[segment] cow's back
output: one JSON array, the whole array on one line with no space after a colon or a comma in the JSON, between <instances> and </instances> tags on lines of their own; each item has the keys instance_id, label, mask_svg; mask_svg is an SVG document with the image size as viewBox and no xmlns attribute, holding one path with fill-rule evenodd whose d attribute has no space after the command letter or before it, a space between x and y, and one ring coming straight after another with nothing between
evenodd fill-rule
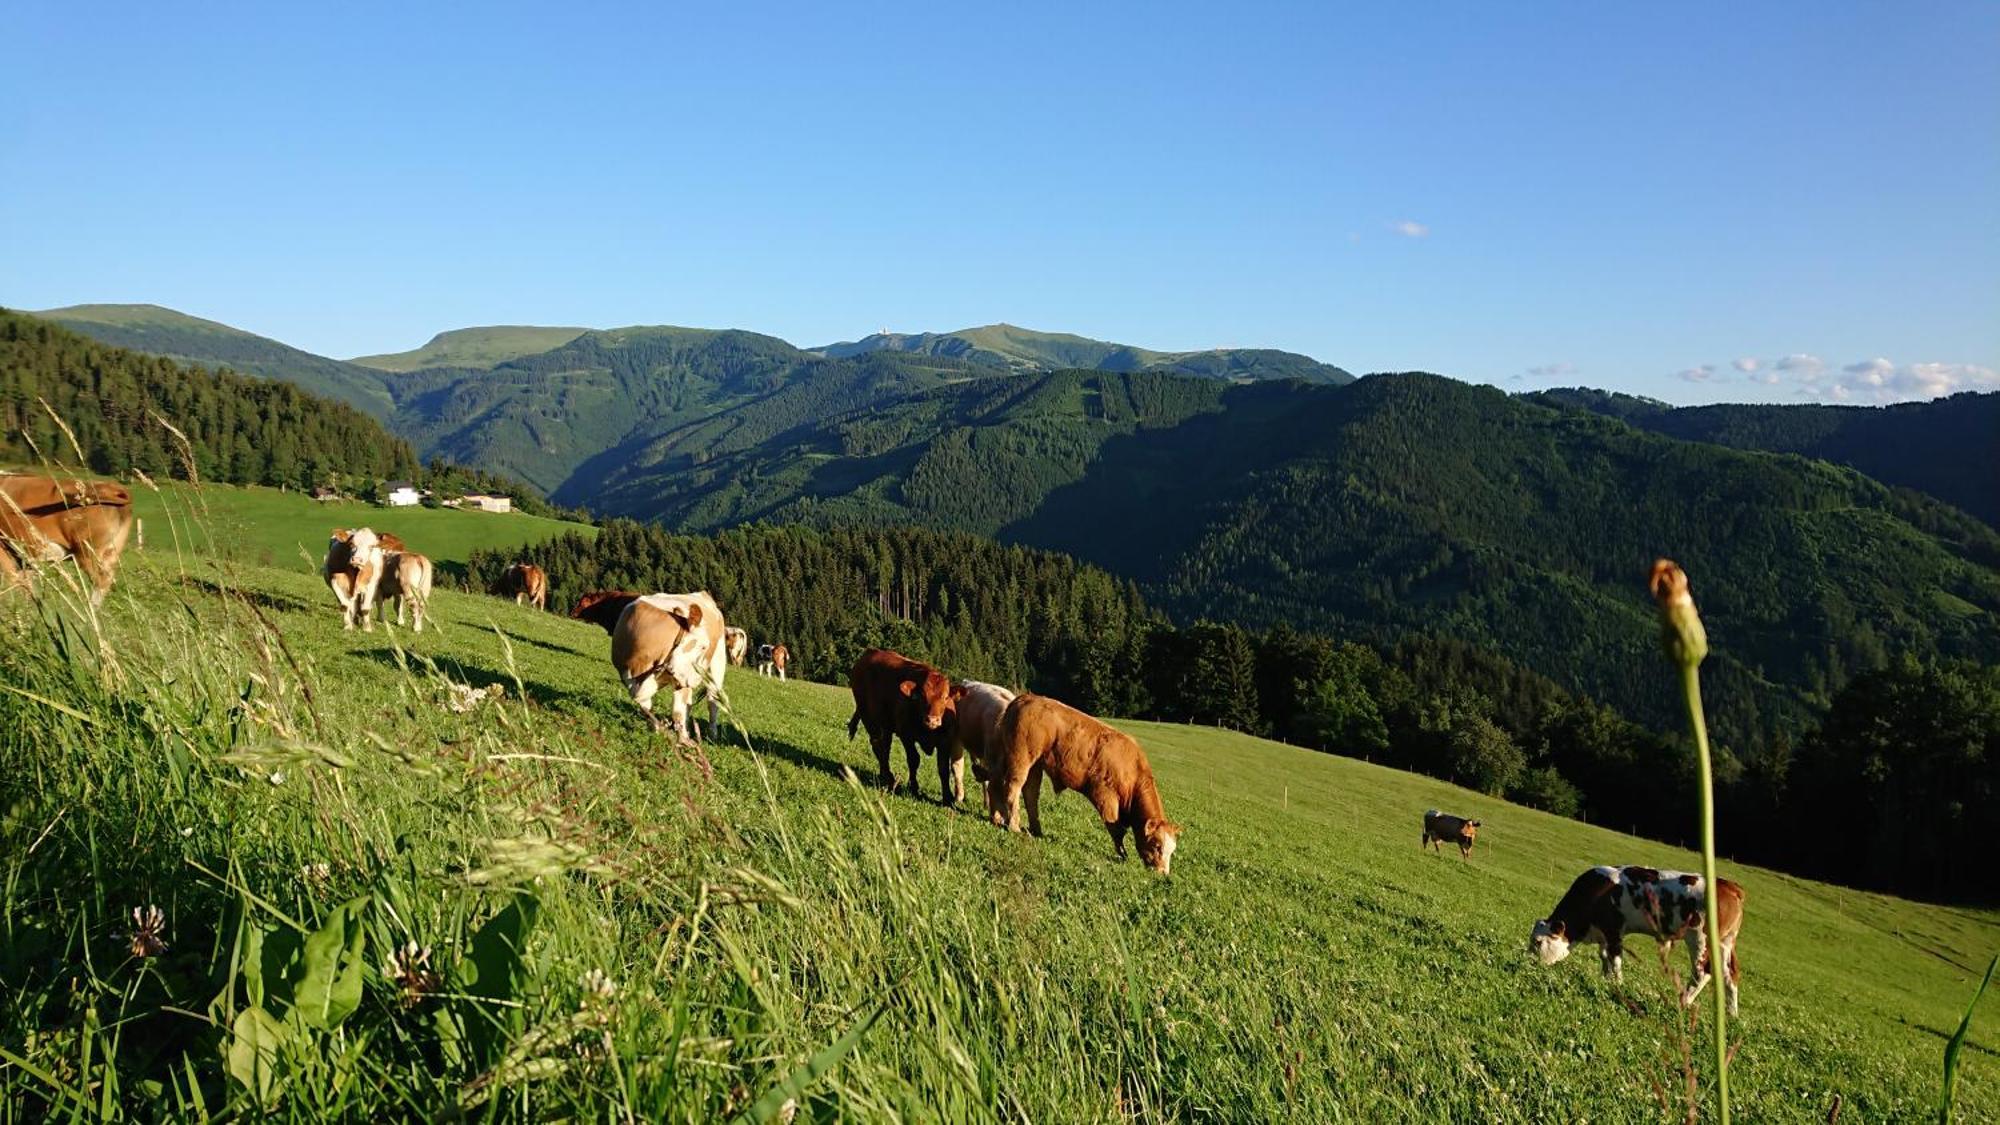
<instances>
[{"instance_id":1,"label":"cow's back","mask_svg":"<svg viewBox=\"0 0 2000 1125\"><path fill-rule=\"evenodd\" d=\"M1001 686L970 680L962 685L964 689L956 704L955 736L960 746L974 759L984 762L993 743L997 742L1001 720L1017 696L1011 691Z\"/></svg>"},{"instance_id":2,"label":"cow's back","mask_svg":"<svg viewBox=\"0 0 2000 1125\"><path fill-rule=\"evenodd\" d=\"M1095 718L1051 698L1030 693L1015 698L1002 719L1003 754L1010 760L1024 756L1041 764L1045 775L1065 790L1082 788L1090 782L1109 784L1122 793L1137 785L1139 774L1147 769L1144 756L1136 741Z\"/></svg>"}]
</instances>

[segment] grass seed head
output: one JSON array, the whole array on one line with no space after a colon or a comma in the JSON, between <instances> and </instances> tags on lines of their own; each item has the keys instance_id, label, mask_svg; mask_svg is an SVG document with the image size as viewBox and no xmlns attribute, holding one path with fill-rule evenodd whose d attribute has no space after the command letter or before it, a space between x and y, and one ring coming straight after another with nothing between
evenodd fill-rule
<instances>
[{"instance_id":1,"label":"grass seed head","mask_svg":"<svg viewBox=\"0 0 2000 1125\"><path fill-rule=\"evenodd\" d=\"M1670 658L1683 668L1697 665L1707 656L1708 644L1706 634L1693 600L1687 575L1675 562L1662 558L1654 562L1648 584L1659 609L1662 628L1662 642Z\"/></svg>"}]
</instances>

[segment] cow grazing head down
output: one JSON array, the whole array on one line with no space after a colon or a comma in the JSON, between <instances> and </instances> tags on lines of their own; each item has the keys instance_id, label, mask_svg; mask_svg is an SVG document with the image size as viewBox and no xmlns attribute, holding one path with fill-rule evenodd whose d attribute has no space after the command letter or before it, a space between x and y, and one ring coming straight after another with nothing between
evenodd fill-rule
<instances>
[{"instance_id":1,"label":"cow grazing head down","mask_svg":"<svg viewBox=\"0 0 2000 1125\"><path fill-rule=\"evenodd\" d=\"M922 726L928 730L939 730L951 715L955 699L949 679L939 671L927 668L922 680L904 679L897 687L916 709Z\"/></svg>"},{"instance_id":2,"label":"cow grazing head down","mask_svg":"<svg viewBox=\"0 0 2000 1125\"><path fill-rule=\"evenodd\" d=\"M1553 965L1565 959L1571 951L1571 944L1566 935L1564 922L1548 919L1543 919L1536 922L1532 930L1528 948L1531 955L1535 957L1544 965Z\"/></svg>"},{"instance_id":3,"label":"cow grazing head down","mask_svg":"<svg viewBox=\"0 0 2000 1125\"><path fill-rule=\"evenodd\" d=\"M1137 846L1141 860L1149 869L1163 875L1170 874L1170 866L1182 829L1179 825L1161 818L1153 818L1146 821L1137 837Z\"/></svg>"}]
</instances>

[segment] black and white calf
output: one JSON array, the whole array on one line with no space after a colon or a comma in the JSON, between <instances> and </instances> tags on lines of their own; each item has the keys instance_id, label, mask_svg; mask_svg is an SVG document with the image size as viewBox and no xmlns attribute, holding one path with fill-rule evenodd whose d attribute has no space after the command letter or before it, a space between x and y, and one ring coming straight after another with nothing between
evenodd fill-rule
<instances>
[{"instance_id":1,"label":"black and white calf","mask_svg":"<svg viewBox=\"0 0 2000 1125\"><path fill-rule=\"evenodd\" d=\"M1702 876L1637 866L1593 868L1579 876L1548 917L1534 924L1528 951L1547 966L1565 959L1575 944L1601 943L1604 974L1615 983L1622 980L1623 939L1629 933L1649 934L1667 947L1684 938L1688 939L1693 976L1680 997L1683 1005L1692 1004L1712 975L1704 918L1705 896ZM1737 1013L1739 971L1734 951L1742 916L1743 889L1727 879L1717 880L1720 939L1723 947L1728 1013Z\"/></svg>"}]
</instances>

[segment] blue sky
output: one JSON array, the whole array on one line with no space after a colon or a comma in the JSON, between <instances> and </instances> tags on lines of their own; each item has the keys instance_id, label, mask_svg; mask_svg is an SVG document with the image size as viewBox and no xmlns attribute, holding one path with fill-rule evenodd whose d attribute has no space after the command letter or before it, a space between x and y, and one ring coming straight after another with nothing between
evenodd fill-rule
<instances>
[{"instance_id":1,"label":"blue sky","mask_svg":"<svg viewBox=\"0 0 2000 1125\"><path fill-rule=\"evenodd\" d=\"M1905 398L1995 383L2000 356L2000 4L1678 5L1332 4L610 5L100 5L24 1L10 10L0 69L0 304L30 308L91 301L157 302L340 357L414 347L440 329L486 323L743 326L812 346L877 330L943 330L1001 321L1163 348L1275 345L1362 371L1428 369L1515 389L1581 382L1683 401Z\"/></svg>"}]
</instances>

